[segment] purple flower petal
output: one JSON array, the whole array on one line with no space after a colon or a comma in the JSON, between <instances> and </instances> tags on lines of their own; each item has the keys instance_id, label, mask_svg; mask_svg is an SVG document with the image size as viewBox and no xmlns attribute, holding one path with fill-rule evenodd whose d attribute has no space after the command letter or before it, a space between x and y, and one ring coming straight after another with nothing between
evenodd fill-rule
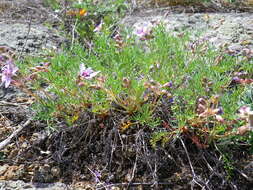
<instances>
[{"instance_id":1,"label":"purple flower petal","mask_svg":"<svg viewBox=\"0 0 253 190\"><path fill-rule=\"evenodd\" d=\"M99 73L101 72L99 71L95 72L94 70L89 67L90 68L85 68L84 64L81 64L80 67L80 76L88 80L92 79L93 78Z\"/></svg>"},{"instance_id":2,"label":"purple flower petal","mask_svg":"<svg viewBox=\"0 0 253 190\"><path fill-rule=\"evenodd\" d=\"M11 77L15 75L15 74L18 70L18 69L14 64L12 61L13 60L8 60L5 65L2 69L2 84L5 84L5 88L7 88L10 84L12 80L11 81Z\"/></svg>"},{"instance_id":3,"label":"purple flower petal","mask_svg":"<svg viewBox=\"0 0 253 190\"><path fill-rule=\"evenodd\" d=\"M237 83L240 83L240 78L236 76L237 77L233 77L232 80L233 81Z\"/></svg>"},{"instance_id":4,"label":"purple flower petal","mask_svg":"<svg viewBox=\"0 0 253 190\"><path fill-rule=\"evenodd\" d=\"M89 74L91 75L84 77L87 79L91 79L95 77L96 75L100 73L100 71L95 72Z\"/></svg>"}]
</instances>

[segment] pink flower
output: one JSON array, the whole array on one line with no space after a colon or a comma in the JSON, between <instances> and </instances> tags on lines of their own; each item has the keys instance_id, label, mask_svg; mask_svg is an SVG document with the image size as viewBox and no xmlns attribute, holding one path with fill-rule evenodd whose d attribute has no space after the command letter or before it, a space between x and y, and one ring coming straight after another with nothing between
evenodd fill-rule
<instances>
[{"instance_id":1,"label":"pink flower","mask_svg":"<svg viewBox=\"0 0 253 190\"><path fill-rule=\"evenodd\" d=\"M99 71L96 72L94 71L89 67L90 68L85 68L84 64L81 64L80 67L80 76L88 80L92 79L93 78L99 73L101 72Z\"/></svg>"},{"instance_id":2,"label":"pink flower","mask_svg":"<svg viewBox=\"0 0 253 190\"><path fill-rule=\"evenodd\" d=\"M150 23L146 23L136 29L135 34L136 35L138 36L140 40L147 40L153 38L153 35L152 35L154 27L155 27L161 22L157 21L151 21Z\"/></svg>"},{"instance_id":3,"label":"pink flower","mask_svg":"<svg viewBox=\"0 0 253 190\"><path fill-rule=\"evenodd\" d=\"M251 111L249 106L243 106L241 107L240 107L238 111L239 112L238 116L239 114L239 117L243 119L248 118L248 115L250 112Z\"/></svg>"},{"instance_id":4,"label":"pink flower","mask_svg":"<svg viewBox=\"0 0 253 190\"><path fill-rule=\"evenodd\" d=\"M141 40L145 40L146 39L150 36L152 32L152 28L149 26L144 26L142 27L137 29L136 33L135 33Z\"/></svg>"},{"instance_id":5,"label":"pink flower","mask_svg":"<svg viewBox=\"0 0 253 190\"><path fill-rule=\"evenodd\" d=\"M1 85L5 83L5 88L7 88L10 84L12 80L11 77L15 75L15 74L18 70L18 69L11 60L8 60L5 65L2 69L2 83Z\"/></svg>"},{"instance_id":6,"label":"pink flower","mask_svg":"<svg viewBox=\"0 0 253 190\"><path fill-rule=\"evenodd\" d=\"M0 55L0 62L4 61L4 56Z\"/></svg>"}]
</instances>

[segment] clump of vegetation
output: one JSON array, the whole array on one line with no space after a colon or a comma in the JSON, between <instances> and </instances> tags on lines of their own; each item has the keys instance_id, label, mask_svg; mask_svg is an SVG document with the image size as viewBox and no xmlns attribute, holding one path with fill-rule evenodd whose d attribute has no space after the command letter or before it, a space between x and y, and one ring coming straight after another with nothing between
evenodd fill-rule
<instances>
[{"instance_id":1,"label":"clump of vegetation","mask_svg":"<svg viewBox=\"0 0 253 190\"><path fill-rule=\"evenodd\" d=\"M252 69L247 59L239 62L236 58L211 50L205 42L188 43L187 33L180 38L170 35L161 25L154 29L151 36L150 31L143 30L136 33L139 35L132 35L122 32L112 37L107 29L96 33L91 48L85 50L77 44L73 49L49 58L44 58L39 62L34 60L22 65L21 71L24 75L28 75L30 88L41 93L37 95L38 105L43 113L43 117L49 120L64 119L70 127L81 119L84 112L90 112L101 117L110 116L116 112L124 115L124 121L119 127L124 131L138 124L154 128L154 135L151 141L154 146L160 140L166 142L182 133L192 140L199 148L205 148L212 142L232 137L238 134L237 129L245 123L247 118L237 116L238 109L243 106L253 106L246 97L248 93L242 95L252 82L250 74ZM242 79L238 77L242 71L245 73Z\"/></svg>"},{"instance_id":2,"label":"clump of vegetation","mask_svg":"<svg viewBox=\"0 0 253 190\"><path fill-rule=\"evenodd\" d=\"M110 28L111 32L113 32L117 26L116 24L119 20L124 14L127 8L127 5L124 0L113 0L101 1L85 0L80 1L65 2L62 8L58 7L57 11L62 13L61 17L62 17L64 22L62 26L64 30L68 32L72 42L72 44L77 41L89 47L89 43L93 40L95 32L102 30L102 28Z\"/></svg>"}]
</instances>

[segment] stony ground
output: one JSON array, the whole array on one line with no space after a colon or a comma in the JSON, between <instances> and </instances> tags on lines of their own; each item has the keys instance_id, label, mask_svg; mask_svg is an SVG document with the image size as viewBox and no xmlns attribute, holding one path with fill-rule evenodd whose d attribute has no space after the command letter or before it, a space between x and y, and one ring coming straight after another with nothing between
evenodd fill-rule
<instances>
[{"instance_id":1,"label":"stony ground","mask_svg":"<svg viewBox=\"0 0 253 190\"><path fill-rule=\"evenodd\" d=\"M54 22L59 24L58 15L44 7L43 1L39 0L4 0L0 2L0 46L6 46L18 52L34 54L43 49L58 48L63 41L63 39L60 34L58 30L54 29Z\"/></svg>"},{"instance_id":2,"label":"stony ground","mask_svg":"<svg viewBox=\"0 0 253 190\"><path fill-rule=\"evenodd\" d=\"M68 189L70 188L66 185L62 183L55 183L45 184L37 183L39 184L30 183L26 183L22 181L0 181L0 189L3 190L14 190L12 189L21 190L25 189L28 190L59 190Z\"/></svg>"},{"instance_id":3,"label":"stony ground","mask_svg":"<svg viewBox=\"0 0 253 190\"><path fill-rule=\"evenodd\" d=\"M138 12L126 17L123 21L123 23L127 23L129 26L133 26L134 30L135 30L150 23L155 21L159 21L163 23L168 31L172 31L176 35L186 31L190 31L192 41L193 40L206 40L210 42L210 44L217 48L222 48L226 47L229 52L236 54L242 53L243 50L248 49L253 49L253 13L194 13L196 14L188 13L183 13L177 14L173 13L168 9L151 9L149 10L145 10Z\"/></svg>"},{"instance_id":4,"label":"stony ground","mask_svg":"<svg viewBox=\"0 0 253 190\"><path fill-rule=\"evenodd\" d=\"M238 12L220 13L186 13L185 8L180 8L175 11L170 8L159 8L145 9L147 8L134 11L130 15L126 16L122 22L135 30L140 26L145 25L153 21L160 21L164 23L167 30L173 32L176 36L187 30L191 31L191 36L192 40L208 40L215 48L222 48L234 55L246 53L253 48L253 13L247 12L242 13ZM47 9L41 0L4 0L0 2L0 46L8 47L18 56L33 53L38 53L45 48L60 48L60 44L64 42L64 39L58 30L53 27L61 22L57 14ZM12 88L8 92L6 96L2 96L5 92L0 88L0 112L1 116L6 116L9 120L9 131L13 130L12 126L23 122L30 117L32 113L29 108L29 102L27 103L25 95L16 89ZM51 189L69 189L70 187L62 183L26 183L22 181L10 181L18 179L18 174L21 170L10 167L8 164L0 165L0 189ZM248 160L245 166L245 171L250 176L253 172L253 157L252 160ZM3 131L3 127L0 122L0 141L4 140L8 136ZM84 188L76 186L74 189L84 189ZM12 102L13 104L9 105L5 102ZM34 130L34 136L38 132ZM5 123L5 127L8 125ZM19 103L26 102L23 104Z\"/></svg>"}]
</instances>

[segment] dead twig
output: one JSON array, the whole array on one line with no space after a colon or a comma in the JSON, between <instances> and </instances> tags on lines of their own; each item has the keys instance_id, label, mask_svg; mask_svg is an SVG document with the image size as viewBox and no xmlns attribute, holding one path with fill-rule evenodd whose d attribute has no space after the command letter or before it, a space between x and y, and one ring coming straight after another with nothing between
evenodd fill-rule
<instances>
[{"instance_id":1,"label":"dead twig","mask_svg":"<svg viewBox=\"0 0 253 190\"><path fill-rule=\"evenodd\" d=\"M238 169L236 167L235 169L236 171L247 180L249 181L253 181L253 178L248 176L244 173Z\"/></svg>"},{"instance_id":2,"label":"dead twig","mask_svg":"<svg viewBox=\"0 0 253 190\"><path fill-rule=\"evenodd\" d=\"M199 178L196 174L193 167L188 151L182 139L180 138L179 138L182 145L185 151L189 164L191 169L192 175L193 176L191 189L194 189L194 184L200 185L199 186L203 189L210 189L208 185L200 179Z\"/></svg>"},{"instance_id":3,"label":"dead twig","mask_svg":"<svg viewBox=\"0 0 253 190\"><path fill-rule=\"evenodd\" d=\"M132 171L131 178L128 184L127 189L129 189L129 187L131 184L135 176L135 175L137 168L137 163L139 155L138 154L139 150L138 149L139 149L137 146L137 148L135 159L134 166ZM138 140L140 136L140 131L138 131L135 141L137 142L135 143L138 147Z\"/></svg>"},{"instance_id":4,"label":"dead twig","mask_svg":"<svg viewBox=\"0 0 253 190\"><path fill-rule=\"evenodd\" d=\"M105 185L104 184L99 178L96 173L92 171L89 167L86 166L89 171L94 175L95 179L95 181L99 183L99 184L103 186L103 189L108 190L108 187Z\"/></svg>"},{"instance_id":5,"label":"dead twig","mask_svg":"<svg viewBox=\"0 0 253 190\"><path fill-rule=\"evenodd\" d=\"M72 29L72 35L71 46L71 50L73 48L75 40L75 34L76 28L78 21L78 19L76 19L75 23Z\"/></svg>"},{"instance_id":6,"label":"dead twig","mask_svg":"<svg viewBox=\"0 0 253 190\"><path fill-rule=\"evenodd\" d=\"M0 143L0 150L4 149L13 139L14 138L19 135L19 133L31 123L31 119L27 120L24 124L19 126L19 128L12 133L9 137Z\"/></svg>"},{"instance_id":7,"label":"dead twig","mask_svg":"<svg viewBox=\"0 0 253 190\"><path fill-rule=\"evenodd\" d=\"M31 103L32 102L28 103L17 103L2 101L0 101L0 106L18 106L16 107L23 105L30 105Z\"/></svg>"},{"instance_id":8,"label":"dead twig","mask_svg":"<svg viewBox=\"0 0 253 190\"><path fill-rule=\"evenodd\" d=\"M109 184L102 187L96 188L97 190L104 189L105 187L109 188L119 186L127 186L130 184L128 183L117 183L113 184ZM141 186L139 185L148 186L152 186L155 184L153 183L131 183L130 186ZM158 181L157 185L173 185L173 182L161 182L159 183Z\"/></svg>"}]
</instances>

